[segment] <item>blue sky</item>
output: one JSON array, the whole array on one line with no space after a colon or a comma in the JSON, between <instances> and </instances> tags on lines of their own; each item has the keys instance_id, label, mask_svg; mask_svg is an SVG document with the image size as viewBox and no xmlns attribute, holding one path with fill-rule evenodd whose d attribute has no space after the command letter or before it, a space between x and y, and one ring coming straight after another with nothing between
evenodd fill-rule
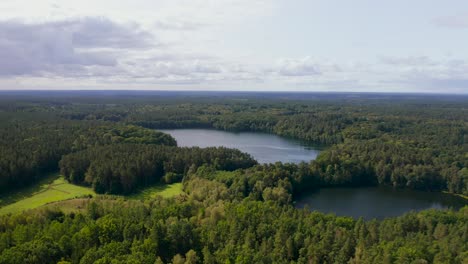
<instances>
[{"instance_id":1,"label":"blue sky","mask_svg":"<svg viewBox=\"0 0 468 264\"><path fill-rule=\"evenodd\" d=\"M0 6L0 89L130 89L185 90L299 91L334 91L468 93L468 1L427 1L313 0L270 1L266 0L126 0L121 1L105 0L58 1L2 0Z\"/></svg>"}]
</instances>

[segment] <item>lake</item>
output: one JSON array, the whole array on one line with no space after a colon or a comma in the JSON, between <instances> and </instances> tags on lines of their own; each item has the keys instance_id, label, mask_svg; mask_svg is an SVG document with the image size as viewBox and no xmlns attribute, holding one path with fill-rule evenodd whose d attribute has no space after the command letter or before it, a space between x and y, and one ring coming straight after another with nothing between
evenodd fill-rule
<instances>
[{"instance_id":1,"label":"lake","mask_svg":"<svg viewBox=\"0 0 468 264\"><path fill-rule=\"evenodd\" d=\"M356 218L362 217L366 219L391 217L398 216L410 211L417 211L432 208L440 209L451 208L458 209L467 204L467 200L450 194L425 192L410 190L396 190L391 188L377 187L368 187L364 188L324 188L317 191L305 194L296 201L296 208L302 208L307 205L310 209L328 213L334 213L341 216L350 216ZM273 163L277 161L298 163L302 161L307 162L316 158L320 151L298 141L285 138L270 134L247 132L237 133L206 129L173 129L169 130L158 130L172 135L177 141L179 147L190 147L194 146L203 147L222 146L230 148L235 148L248 153L260 163Z\"/></svg>"},{"instance_id":2,"label":"lake","mask_svg":"<svg viewBox=\"0 0 468 264\"><path fill-rule=\"evenodd\" d=\"M391 217L398 216L410 211L418 211L431 208L438 209L442 209L451 208L458 209L468 204L468 200L453 195L442 193L437 193L409 190L398 190L390 188L380 187L350 188L343 188L323 188L317 191L306 194L296 201L296 208L302 208L306 206L311 210L315 210L327 213L334 213L340 216L350 216L356 218L362 217L367 220L375 218L380 219Z\"/></svg>"},{"instance_id":3,"label":"lake","mask_svg":"<svg viewBox=\"0 0 468 264\"><path fill-rule=\"evenodd\" d=\"M279 161L285 163L289 162L294 163L298 163L303 161L307 162L316 158L320 151L304 144L299 141L285 138L276 135L263 133L242 132L238 133L206 129L159 129L157 130L169 134L174 137L177 141L178 146L183 147L190 147L194 146L203 147L210 147L223 146L229 148L235 148L240 150L249 154L260 163L273 163Z\"/></svg>"}]
</instances>

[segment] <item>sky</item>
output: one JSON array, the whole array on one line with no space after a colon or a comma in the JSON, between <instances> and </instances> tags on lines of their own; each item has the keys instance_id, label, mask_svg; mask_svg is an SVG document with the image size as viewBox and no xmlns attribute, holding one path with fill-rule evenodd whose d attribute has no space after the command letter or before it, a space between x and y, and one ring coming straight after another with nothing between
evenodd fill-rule
<instances>
[{"instance_id":1,"label":"sky","mask_svg":"<svg viewBox=\"0 0 468 264\"><path fill-rule=\"evenodd\" d=\"M202 90L206 91L227 90L252 91L412 92L468 94L468 0L401 0L385 1L363 0L100 0L0 0L0 90L54 89L59 90L116 89L129 90Z\"/></svg>"}]
</instances>

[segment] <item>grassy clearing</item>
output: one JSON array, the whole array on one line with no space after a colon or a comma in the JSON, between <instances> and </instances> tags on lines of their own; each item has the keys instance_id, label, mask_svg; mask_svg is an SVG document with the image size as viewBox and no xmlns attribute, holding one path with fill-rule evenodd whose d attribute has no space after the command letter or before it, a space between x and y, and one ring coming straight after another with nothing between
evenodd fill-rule
<instances>
[{"instance_id":1,"label":"grassy clearing","mask_svg":"<svg viewBox=\"0 0 468 264\"><path fill-rule=\"evenodd\" d=\"M58 177L57 174L50 174L39 181L33 185L12 191L8 191L3 193L0 193L0 207L3 207L9 204L11 204L23 199L29 197L34 193L41 191L41 186L50 184L51 183Z\"/></svg>"},{"instance_id":2,"label":"grassy clearing","mask_svg":"<svg viewBox=\"0 0 468 264\"><path fill-rule=\"evenodd\" d=\"M172 184L159 184L139 190L139 191L131 195L126 196L114 195L97 195L95 199L100 199L100 203L106 203L109 205L116 203L123 202L122 206L131 206L132 201L149 199L157 196L161 196L165 198L173 197L179 195L183 193L181 183L176 183ZM66 213L76 212L84 212L89 204L94 198L77 198L50 203L45 206L41 207L42 208L58 209Z\"/></svg>"},{"instance_id":3,"label":"grassy clearing","mask_svg":"<svg viewBox=\"0 0 468 264\"><path fill-rule=\"evenodd\" d=\"M159 184L148 187L140 190L134 194L127 196L127 198L132 199L137 199L142 200L150 198L153 198L157 196L161 196L165 198L173 197L179 195L183 193L182 188L182 183L175 183L171 184Z\"/></svg>"},{"instance_id":4,"label":"grassy clearing","mask_svg":"<svg viewBox=\"0 0 468 264\"><path fill-rule=\"evenodd\" d=\"M66 212L79 210L85 208L89 199L72 199L78 197L82 197L88 195L96 196L96 193L90 188L74 185L69 183L61 176L56 173L50 175L43 179L38 183L34 185L15 192L0 194L0 215L11 213L19 213L25 210L33 209L48 204L51 206L58 206ZM120 196L126 199L137 199L142 200L152 198L159 195L165 198L172 197L183 193L181 183L175 183L173 184L159 184L144 188L135 193L128 196Z\"/></svg>"},{"instance_id":5,"label":"grassy clearing","mask_svg":"<svg viewBox=\"0 0 468 264\"><path fill-rule=\"evenodd\" d=\"M49 203L70 199L81 196L90 195L95 195L95 193L92 189L68 183L63 177L56 174L52 174L44 179L39 183L35 185L24 189L18 192L12 193L2 194L0 198L0 215L4 214L21 212L25 210L36 208Z\"/></svg>"}]
</instances>

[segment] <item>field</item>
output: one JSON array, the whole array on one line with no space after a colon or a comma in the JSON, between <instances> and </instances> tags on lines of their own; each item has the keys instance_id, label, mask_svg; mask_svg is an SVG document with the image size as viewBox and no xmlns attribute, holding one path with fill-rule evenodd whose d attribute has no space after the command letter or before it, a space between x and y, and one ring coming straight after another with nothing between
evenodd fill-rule
<instances>
[{"instance_id":1,"label":"field","mask_svg":"<svg viewBox=\"0 0 468 264\"><path fill-rule=\"evenodd\" d=\"M22 211L39 207L49 203L70 199L77 197L89 195L95 195L94 191L90 188L74 185L67 182L63 177L56 174L52 174L34 186L27 188L15 193L2 194L0 197L0 215L11 213L17 213Z\"/></svg>"},{"instance_id":2,"label":"field","mask_svg":"<svg viewBox=\"0 0 468 264\"><path fill-rule=\"evenodd\" d=\"M163 197L166 198L172 197L178 195L182 193L182 183L175 183L171 184L163 185L165 184L159 184L145 188L141 190L140 190L136 193L128 196L129 199L138 199L142 200L150 198L152 198L158 195Z\"/></svg>"},{"instance_id":3,"label":"field","mask_svg":"<svg viewBox=\"0 0 468 264\"><path fill-rule=\"evenodd\" d=\"M102 204L110 204L124 201L126 206L131 206L131 201L142 200L153 198L157 196L161 196L165 198L169 198L183 193L181 183L175 183L166 185L162 184L158 184L153 186L142 189L135 193L127 196L116 195L108 196L97 196L99 201ZM93 199L89 198L78 198L76 199L71 199L60 201L55 202L47 204L44 208L53 208L58 209L66 213L77 212L81 212L85 211L89 203ZM112 199L99 199L102 197L107 197Z\"/></svg>"},{"instance_id":4,"label":"field","mask_svg":"<svg viewBox=\"0 0 468 264\"><path fill-rule=\"evenodd\" d=\"M84 187L68 183L63 177L56 174L52 174L47 177L35 185L13 193L0 194L0 215L11 213L18 213L29 209L33 209L48 204L54 204L58 202L84 196L90 195L94 196L97 194L90 188ZM134 194L124 197L131 199L137 199L141 200L151 198L159 195L166 198L175 196L182 193L182 183L175 183L166 185L159 184L146 188L140 190ZM62 205L70 204L76 207L75 201L68 201L70 202L60 203ZM80 201L80 206L82 200L78 199L76 201Z\"/></svg>"}]
</instances>

